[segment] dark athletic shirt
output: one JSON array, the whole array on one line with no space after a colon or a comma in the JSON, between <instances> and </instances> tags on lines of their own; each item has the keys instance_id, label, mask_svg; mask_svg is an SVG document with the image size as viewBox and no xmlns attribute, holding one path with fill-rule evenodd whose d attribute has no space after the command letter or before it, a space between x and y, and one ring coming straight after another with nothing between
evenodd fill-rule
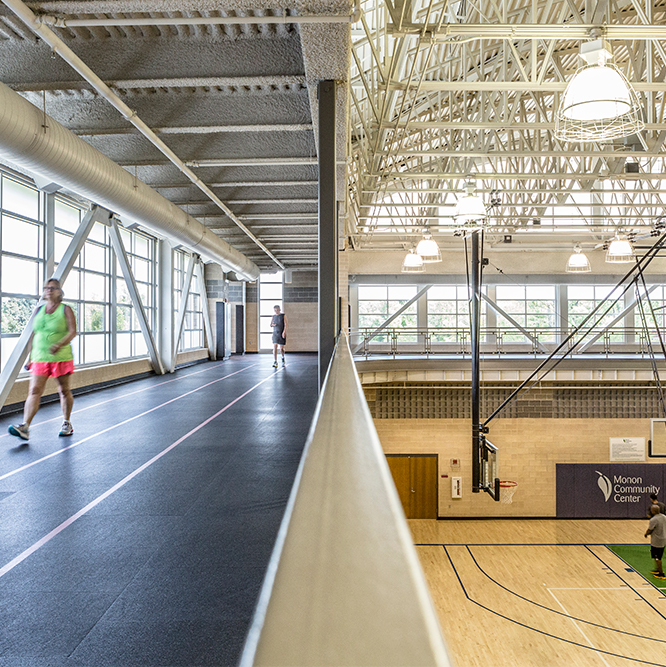
<instances>
[{"instance_id":1,"label":"dark athletic shirt","mask_svg":"<svg viewBox=\"0 0 666 667\"><path fill-rule=\"evenodd\" d=\"M274 334L281 338L283 337L284 325L284 313L274 314L272 318L271 324L277 325L273 329Z\"/></svg>"}]
</instances>

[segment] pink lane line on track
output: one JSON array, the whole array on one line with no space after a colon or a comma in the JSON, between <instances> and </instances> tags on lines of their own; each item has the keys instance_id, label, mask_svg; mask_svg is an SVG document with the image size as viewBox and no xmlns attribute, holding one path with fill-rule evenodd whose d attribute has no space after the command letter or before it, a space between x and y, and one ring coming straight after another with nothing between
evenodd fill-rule
<instances>
[{"instance_id":1,"label":"pink lane line on track","mask_svg":"<svg viewBox=\"0 0 666 667\"><path fill-rule=\"evenodd\" d=\"M128 423L189 395L207 387L251 368L257 364L252 365L196 388L150 409L116 424L106 428L66 447L60 449L23 466L8 472L0 476L0 481L12 476L31 467L80 445L96 437Z\"/></svg>"},{"instance_id":2,"label":"pink lane line on track","mask_svg":"<svg viewBox=\"0 0 666 667\"><path fill-rule=\"evenodd\" d=\"M170 383L174 382L205 372L215 369L223 363L219 363L202 370L191 373L168 380L131 392L82 408L73 411L72 414L78 414L85 411L105 404L114 401L146 391ZM54 418L31 424L31 429L49 423L56 421L60 421L63 417L59 416ZM9 437L9 433L0 434L0 438Z\"/></svg>"},{"instance_id":3,"label":"pink lane line on track","mask_svg":"<svg viewBox=\"0 0 666 667\"><path fill-rule=\"evenodd\" d=\"M204 421L135 470L105 492L96 498L83 508L67 519L0 569L0 577L2 577L75 522L146 469L191 436L227 410L258 387L274 377L275 372L236 398L216 413Z\"/></svg>"}]
</instances>

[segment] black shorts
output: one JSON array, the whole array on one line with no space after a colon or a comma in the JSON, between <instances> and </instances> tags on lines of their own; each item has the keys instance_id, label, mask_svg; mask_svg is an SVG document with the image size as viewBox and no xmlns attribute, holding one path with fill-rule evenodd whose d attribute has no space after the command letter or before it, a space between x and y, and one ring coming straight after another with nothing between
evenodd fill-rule
<instances>
[{"instance_id":1,"label":"black shorts","mask_svg":"<svg viewBox=\"0 0 666 667\"><path fill-rule=\"evenodd\" d=\"M662 558L664 551L665 547L659 547L651 546L651 557L656 560L662 560Z\"/></svg>"},{"instance_id":2,"label":"black shorts","mask_svg":"<svg viewBox=\"0 0 666 667\"><path fill-rule=\"evenodd\" d=\"M286 338L280 336L278 333L274 332L272 336L272 342L273 344L277 344L282 346L286 345Z\"/></svg>"}]
</instances>

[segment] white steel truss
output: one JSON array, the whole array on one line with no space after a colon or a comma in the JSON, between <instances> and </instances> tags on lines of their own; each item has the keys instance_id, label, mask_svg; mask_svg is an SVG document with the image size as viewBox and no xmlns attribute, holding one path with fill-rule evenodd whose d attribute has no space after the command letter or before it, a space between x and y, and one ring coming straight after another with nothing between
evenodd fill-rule
<instances>
[{"instance_id":1,"label":"white steel truss","mask_svg":"<svg viewBox=\"0 0 666 667\"><path fill-rule=\"evenodd\" d=\"M431 226L436 234L450 235L455 227L450 216L465 181L472 175L487 204L493 203L492 216L497 232L533 234L529 242L550 243L541 226L548 220L549 231L585 228L595 242L620 228L629 231L649 228L662 216L666 192L666 94L665 8L648 0L625 0L618 2L583 0L436 1L432 0L364 0L361 20L352 31L352 70L350 80L350 155L346 234L353 247L407 248L421 228ZM638 92L646 124L645 132L609 143L564 144L554 136L555 113L568 82L581 63L578 54L581 43L600 36L612 43L613 60Z\"/></svg>"}]
</instances>

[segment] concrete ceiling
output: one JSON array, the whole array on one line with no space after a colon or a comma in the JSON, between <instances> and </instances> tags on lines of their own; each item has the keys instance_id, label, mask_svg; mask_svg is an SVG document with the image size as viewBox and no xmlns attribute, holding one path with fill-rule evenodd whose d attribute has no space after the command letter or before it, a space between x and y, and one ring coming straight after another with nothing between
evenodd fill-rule
<instances>
[{"instance_id":1,"label":"concrete ceiling","mask_svg":"<svg viewBox=\"0 0 666 667\"><path fill-rule=\"evenodd\" d=\"M295 3L284 11L260 0L249 2L104 0L84 2L73 1L35 2L27 4L74 53L104 81L231 210L285 268L297 269L316 265L317 239L317 150L315 138L316 86L318 79L335 79L341 82L339 133L341 158L346 144L346 85L350 56L350 23L290 24L288 16L351 15L350 1ZM263 269L277 269L277 263L118 112L7 7L0 7L0 79L46 113L206 225ZM109 19L283 16L288 15L284 23L215 25L121 25L62 27L52 25L53 20Z\"/></svg>"}]
</instances>

